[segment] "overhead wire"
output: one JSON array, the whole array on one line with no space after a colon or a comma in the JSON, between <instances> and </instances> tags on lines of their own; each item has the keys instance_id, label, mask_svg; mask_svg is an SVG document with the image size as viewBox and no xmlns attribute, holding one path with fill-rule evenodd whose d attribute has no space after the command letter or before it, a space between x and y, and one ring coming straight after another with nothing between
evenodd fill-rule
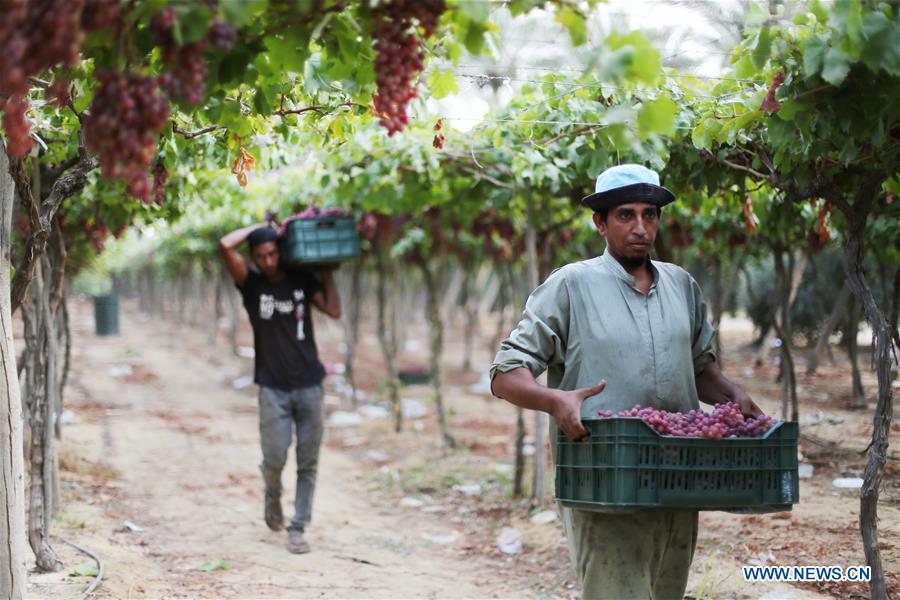
<instances>
[{"instance_id":1,"label":"overhead wire","mask_svg":"<svg viewBox=\"0 0 900 600\"><path fill-rule=\"evenodd\" d=\"M490 81L512 81L522 83L532 83L542 85L560 85L576 86L587 88L618 91L654 91L661 92L662 88L644 88L644 90L638 90L600 83L579 83L567 81L556 81L494 75L461 73L457 73L458 76L465 78L472 78L486 83ZM706 99L719 100L732 97L744 91L754 91L750 88L741 88L741 89L719 95L699 94L687 92L679 92L679 95L688 98L702 98Z\"/></svg>"},{"instance_id":2,"label":"overhead wire","mask_svg":"<svg viewBox=\"0 0 900 600\"><path fill-rule=\"evenodd\" d=\"M454 66L455 68L474 69L515 69L556 72L554 71L577 72L585 72L589 65L537 66L539 65L506 65L486 64L482 65L472 64L465 64L453 65L445 64L440 66ZM764 80L758 79L728 77L712 76L688 73L679 73L677 74L665 74L666 77L677 78L689 78L705 80L713 80L743 82L756 83L764 83Z\"/></svg>"},{"instance_id":3,"label":"overhead wire","mask_svg":"<svg viewBox=\"0 0 900 600\"><path fill-rule=\"evenodd\" d=\"M734 50L730 51L718 51L695 48L684 48L674 52L664 53L660 53L661 59L676 58L687 53L704 55L705 56L725 56L729 57L734 54ZM526 38L515 38L503 36L502 40L520 41L530 43L546 44L559 46L560 40L546 40ZM761 57L767 57L768 55L741 51L740 56ZM590 43L589 48L597 48Z\"/></svg>"}]
</instances>

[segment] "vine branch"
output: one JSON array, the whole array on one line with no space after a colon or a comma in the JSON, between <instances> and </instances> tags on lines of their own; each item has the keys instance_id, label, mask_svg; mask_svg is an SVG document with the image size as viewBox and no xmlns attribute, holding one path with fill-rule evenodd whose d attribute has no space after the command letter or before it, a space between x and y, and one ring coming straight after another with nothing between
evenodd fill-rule
<instances>
[{"instance_id":1,"label":"vine branch","mask_svg":"<svg viewBox=\"0 0 900 600\"><path fill-rule=\"evenodd\" d=\"M747 172L753 175L754 177L772 182L774 184L775 182L772 177L764 174L749 167L744 166L733 162L723 158L718 159L725 165L735 169Z\"/></svg>"},{"instance_id":2,"label":"vine branch","mask_svg":"<svg viewBox=\"0 0 900 600\"><path fill-rule=\"evenodd\" d=\"M29 218L29 234L25 242L23 254L16 268L15 275L11 285L11 312L15 312L24 299L28 286L34 277L34 268L38 259L45 251L53 220L62 202L82 189L86 183L88 173L100 165L97 157L86 153L80 148L77 162L71 171L55 180L47 196L42 200L35 198L32 192L31 182L21 159L10 159L10 172Z\"/></svg>"},{"instance_id":3,"label":"vine branch","mask_svg":"<svg viewBox=\"0 0 900 600\"><path fill-rule=\"evenodd\" d=\"M209 126L193 132L187 131L179 127L177 123L173 121L172 128L173 133L181 135L186 139L191 139L222 129L222 126Z\"/></svg>"},{"instance_id":4,"label":"vine branch","mask_svg":"<svg viewBox=\"0 0 900 600\"><path fill-rule=\"evenodd\" d=\"M497 179L482 171L479 171L467 166L463 166L462 169L469 173L485 180L499 187L515 190L516 186L510 183L504 182Z\"/></svg>"}]
</instances>

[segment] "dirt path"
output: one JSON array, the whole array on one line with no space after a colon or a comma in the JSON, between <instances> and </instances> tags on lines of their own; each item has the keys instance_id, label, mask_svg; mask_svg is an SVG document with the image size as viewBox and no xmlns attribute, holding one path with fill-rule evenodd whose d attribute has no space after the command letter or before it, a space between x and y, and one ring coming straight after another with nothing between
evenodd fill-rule
<instances>
[{"instance_id":1,"label":"dirt path","mask_svg":"<svg viewBox=\"0 0 900 600\"><path fill-rule=\"evenodd\" d=\"M250 361L231 357L226 348L210 348L199 331L167 325L123 309L122 335L109 338L93 338L90 305L73 302L75 349L66 401L69 408L61 452L64 486L63 509L53 529L58 538L69 538L101 555L106 571L99 597L356 597L360 598L445 597L535 597L512 573L498 581L482 559L465 555L453 524L427 513L406 513L376 495L362 465L324 443L312 525L307 535L314 552L298 557L285 551L286 534L270 532L263 523L255 386L234 390L231 380L249 371ZM56 544L68 566L65 572L31 577L29 597L71 597L91 579L68 576L74 565L92 562L61 543ZM285 470L286 499L292 497L294 467L289 463ZM136 532L122 528L126 519L144 530ZM333 442L340 429L327 432Z\"/></svg>"},{"instance_id":2,"label":"dirt path","mask_svg":"<svg viewBox=\"0 0 900 600\"><path fill-rule=\"evenodd\" d=\"M394 433L389 419L364 419L359 427L330 428L326 434L310 540L315 552L301 557L286 553L284 534L272 534L262 523L255 385L235 389L232 382L251 373L252 360L234 357L224 344L213 348L204 330L146 318L125 302L120 337L95 338L90 303L73 302L74 340L73 372L67 385L62 448L62 509L53 525L54 545L67 566L62 573L30 576L28 598L75 598L92 578L68 575L76 568L92 566L92 561L61 541L66 538L98 553L105 561L105 576L97 597L326 597L359 598L454 597L575 598L578 594L559 521L537 523L531 519L553 502L535 508L527 499L510 499L515 412L474 385L480 375L459 372L462 336L449 336L444 366L448 417L460 447L449 455L440 449L433 406L425 386L404 387L403 396L422 412L406 419L404 433ZM815 466L814 476L801 481L801 502L790 514L749 516L712 512L701 514L701 533L688 587L688 598L783 599L866 596L867 586L856 583L746 583L741 578L741 565L860 565L864 561L857 523L858 491L833 488L834 477L860 477L866 458L859 454L871 434L871 412L846 410L847 365L822 366L816 378L801 377L803 433L820 442L801 441L802 460ZM727 340L726 372L747 389L769 414L779 414L779 392L773 364L753 368L739 331ZM883 557L891 588L900 590L900 469L893 460L886 469L879 512ZM356 375L361 387L375 396L384 373L373 332L364 332L357 355ZM316 330L326 364L337 363L342 331L320 319ZM418 365L426 335L423 325L411 323L402 363ZM498 551L496 538L505 526L520 533L524 551L512 556ZM339 409L338 376L326 379L326 406ZM483 366L491 359L487 341L478 342L474 362ZM292 493L292 464L285 468L286 499ZM866 389L874 389L873 375L865 371ZM240 337L246 345L250 335L244 322ZM126 519L144 530L123 529ZM900 442L896 424L892 448ZM479 488L472 497L461 490Z\"/></svg>"}]
</instances>

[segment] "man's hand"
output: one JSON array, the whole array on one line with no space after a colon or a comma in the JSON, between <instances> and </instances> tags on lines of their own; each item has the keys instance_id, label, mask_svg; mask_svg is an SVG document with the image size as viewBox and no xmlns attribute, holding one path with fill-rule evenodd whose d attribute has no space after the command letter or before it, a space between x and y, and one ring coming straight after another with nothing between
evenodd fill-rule
<instances>
[{"instance_id":1,"label":"man's hand","mask_svg":"<svg viewBox=\"0 0 900 600\"><path fill-rule=\"evenodd\" d=\"M575 441L581 440L589 434L581 422L581 408L585 399L601 393L606 386L606 380L602 380L596 386L558 393L556 404L551 414L559 427L567 437Z\"/></svg>"},{"instance_id":2,"label":"man's hand","mask_svg":"<svg viewBox=\"0 0 900 600\"><path fill-rule=\"evenodd\" d=\"M229 233L222 237L219 242L219 250L224 260L226 269L238 286L242 286L246 280L248 275L248 266L246 261L242 255L237 251L237 247L245 242L250 233L259 227L263 226L263 224L257 224L239 229Z\"/></svg>"},{"instance_id":3,"label":"man's hand","mask_svg":"<svg viewBox=\"0 0 900 600\"><path fill-rule=\"evenodd\" d=\"M743 389L726 378L721 372L717 363L712 362L705 366L704 371L695 378L698 394L700 401L712 405L720 404L726 402L735 402L739 404L742 414L746 417L757 417L764 414Z\"/></svg>"},{"instance_id":4,"label":"man's hand","mask_svg":"<svg viewBox=\"0 0 900 600\"><path fill-rule=\"evenodd\" d=\"M763 411L759 408L747 393L741 388L735 385L732 394L731 401L739 404L742 414L746 417L758 417L764 415Z\"/></svg>"}]
</instances>

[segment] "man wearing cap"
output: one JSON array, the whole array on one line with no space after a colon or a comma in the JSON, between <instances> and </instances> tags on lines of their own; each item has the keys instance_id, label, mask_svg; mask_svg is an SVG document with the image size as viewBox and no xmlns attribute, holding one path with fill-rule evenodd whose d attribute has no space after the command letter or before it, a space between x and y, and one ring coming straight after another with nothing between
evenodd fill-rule
<instances>
[{"instance_id":1,"label":"man wearing cap","mask_svg":"<svg viewBox=\"0 0 900 600\"><path fill-rule=\"evenodd\" d=\"M310 311L310 304L336 320L341 316L341 307L331 270L320 270L318 278L306 271L284 271L279 262L278 233L270 227L255 225L234 231L221 238L219 247L227 269L241 293L253 329L255 353L254 381L259 385L259 410L261 443L263 458L261 469L265 485L264 519L270 529L277 532L284 527L281 503L281 475L292 439L292 429L296 427L297 437L296 449L297 477L293 519L288 527L288 550L294 553L309 553L310 547L302 535L309 522L316 479L319 449L323 433L322 384L326 372L318 357ZM237 249L246 239L253 268L249 266Z\"/></svg>"},{"instance_id":2,"label":"man wearing cap","mask_svg":"<svg viewBox=\"0 0 900 600\"><path fill-rule=\"evenodd\" d=\"M763 414L744 391L721 375L713 349L714 330L707 319L704 299L696 281L681 267L649 259L664 206L676 199L670 191L660 186L658 174L644 166L627 164L606 169L596 180L596 192L581 201L594 211L593 222L606 241L606 249L601 256L563 266L552 273L528 298L521 321L503 343L491 367L492 393L518 406L551 414L551 443L555 438L557 424L564 434L576 440L588 435L580 419L595 416L599 410L617 412L639 405L674 412L688 412L703 403L738 402L746 416ZM584 598L683 598L697 537L697 512L656 509L600 512L560 507L573 563L582 584ZM548 370L547 387L538 384L535 377Z\"/></svg>"}]
</instances>

